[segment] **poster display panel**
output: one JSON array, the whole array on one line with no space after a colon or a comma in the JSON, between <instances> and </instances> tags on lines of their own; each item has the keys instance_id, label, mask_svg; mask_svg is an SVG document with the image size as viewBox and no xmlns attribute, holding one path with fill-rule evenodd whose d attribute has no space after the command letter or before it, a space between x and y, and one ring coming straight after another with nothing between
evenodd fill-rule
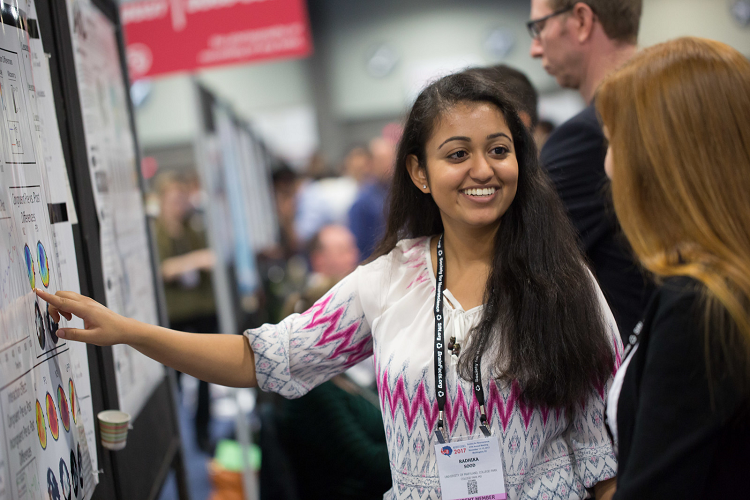
<instances>
[{"instance_id":1,"label":"poster display panel","mask_svg":"<svg viewBox=\"0 0 750 500\"><path fill-rule=\"evenodd\" d=\"M243 157L244 168L242 170L244 184L247 195L252 204L249 208L251 212L251 218L253 230L253 240L256 252L260 252L272 246L278 242L278 223L275 204L273 197L273 187L269 171L261 150L261 147L248 129L244 128L240 130L240 144Z\"/></svg>"},{"instance_id":2,"label":"poster display panel","mask_svg":"<svg viewBox=\"0 0 750 500\"><path fill-rule=\"evenodd\" d=\"M37 138L38 150L42 156L46 174L43 179L53 220L51 226L54 251L61 279L61 289L80 293L80 285L76 258L72 225L78 223L59 132L48 58L44 51L39 32L35 27L37 23L36 8L34 2L27 2L26 7L29 23L29 44L38 114ZM85 343L70 343L69 350L80 406L80 411L86 433L89 450L96 450L95 419L92 400L87 349ZM69 327L83 328L83 320L75 317L67 322ZM93 469L98 470L96 453L92 453L91 459Z\"/></svg>"},{"instance_id":3,"label":"poster display panel","mask_svg":"<svg viewBox=\"0 0 750 500\"><path fill-rule=\"evenodd\" d=\"M135 141L132 132L124 76L122 70L115 25L88 0L67 0L67 5L88 158L97 216L100 224L100 245L107 306L119 314L152 324L159 324L146 221L136 162ZM165 374L164 367L128 346L113 346L114 362L120 409L136 417Z\"/></svg>"},{"instance_id":4,"label":"poster display panel","mask_svg":"<svg viewBox=\"0 0 750 500\"><path fill-rule=\"evenodd\" d=\"M229 205L234 237L234 263L238 289L244 297L250 295L259 287L259 279L248 218L248 214L246 202L247 193L243 192L243 181L241 170L245 167L241 163L243 157L239 141L239 131L230 114L220 106L216 106L214 110L215 122L221 150L225 184Z\"/></svg>"},{"instance_id":5,"label":"poster display panel","mask_svg":"<svg viewBox=\"0 0 750 500\"><path fill-rule=\"evenodd\" d=\"M44 289L51 293L73 284L70 274L77 271L70 224L67 215L68 191L64 182L52 184L49 173L65 176L62 153L47 166L46 156L59 154L49 145L59 140L56 118L49 116L47 106L55 107L50 94L38 95L36 85L44 76L39 67L32 63L38 33L32 5L23 3L2 4L2 29L0 33L0 211L0 499L39 500L46 498L90 499L95 485L86 427L93 433L88 366L74 352L73 346L56 335L57 328L72 325L63 318L58 325L48 312L46 304L33 293L34 288Z\"/></svg>"}]
</instances>

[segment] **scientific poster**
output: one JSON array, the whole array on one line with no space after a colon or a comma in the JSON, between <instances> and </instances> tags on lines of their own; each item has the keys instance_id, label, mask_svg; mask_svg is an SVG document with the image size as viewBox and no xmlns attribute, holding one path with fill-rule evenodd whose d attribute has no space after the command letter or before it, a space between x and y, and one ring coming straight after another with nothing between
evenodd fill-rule
<instances>
[{"instance_id":1,"label":"scientific poster","mask_svg":"<svg viewBox=\"0 0 750 500\"><path fill-rule=\"evenodd\" d=\"M119 314L152 324L158 324L158 316L146 222L136 163L135 144L130 125L124 76L121 68L115 26L88 0L68 0L67 4L88 157L96 209L100 225L100 244L107 306ZM113 350L120 408L135 418L165 375L163 366L151 360L128 346L115 346Z\"/></svg>"},{"instance_id":2,"label":"scientific poster","mask_svg":"<svg viewBox=\"0 0 750 500\"><path fill-rule=\"evenodd\" d=\"M95 483L84 422L91 422L90 399L82 406L80 395L90 393L87 368L72 360L70 344L56 336L57 328L68 325L64 319L58 325L48 313L46 304L33 293L33 288L41 288L53 293L69 282L63 272L67 265L75 265L75 255L72 245L62 244L65 226L55 227L67 208L65 188L62 195L62 206L52 202L42 140L58 133L55 122L41 123L40 107L47 104L38 102L30 45L30 34L37 34L36 23L29 23L27 15L34 7L24 3L2 4L2 29L0 33L0 197L0 423L0 500L90 499Z\"/></svg>"},{"instance_id":3,"label":"scientific poster","mask_svg":"<svg viewBox=\"0 0 750 500\"><path fill-rule=\"evenodd\" d=\"M72 225L78 223L58 128L48 58L44 52L42 43L38 30L31 27L29 37L29 43L39 121L37 132L39 149L47 175L42 177L46 182L45 189L48 195L48 202L54 215L51 225L51 231L56 260L61 279L60 289L80 293L80 287L73 235ZM81 343L70 343L69 349L81 414L90 451L96 450L95 418L91 396L88 356L86 345ZM35 26L37 18L34 2L25 4L30 26ZM66 323L70 327L83 328L83 321L74 317L72 321ZM99 469L96 453L92 453L91 459L93 470Z\"/></svg>"}]
</instances>

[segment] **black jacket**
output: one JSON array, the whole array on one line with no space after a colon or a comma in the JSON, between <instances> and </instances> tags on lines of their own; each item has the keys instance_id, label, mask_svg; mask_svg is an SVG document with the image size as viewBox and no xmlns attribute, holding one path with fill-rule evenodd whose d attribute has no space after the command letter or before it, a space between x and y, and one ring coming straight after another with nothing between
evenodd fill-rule
<instances>
[{"instance_id":1,"label":"black jacket","mask_svg":"<svg viewBox=\"0 0 750 500\"><path fill-rule=\"evenodd\" d=\"M646 311L637 349L628 367L618 402L617 422L619 438L617 500L634 499L673 499L749 498L747 480L750 474L750 425L747 413L747 395L743 395L726 375L725 363L713 357L719 347L712 342L712 391L707 376L703 289L701 284L688 277L668 278L662 287L653 294ZM717 339L715 328L709 338Z\"/></svg>"},{"instance_id":2,"label":"black jacket","mask_svg":"<svg viewBox=\"0 0 750 500\"><path fill-rule=\"evenodd\" d=\"M622 234L611 203L608 191L608 181L604 168L606 141L596 115L595 107L591 105L556 129L550 136L541 153L541 161L565 206L569 216L579 235L581 246L592 266L593 271L611 308L621 334L629 333L641 318L647 300L653 290L633 258L629 245Z\"/></svg>"}]
</instances>

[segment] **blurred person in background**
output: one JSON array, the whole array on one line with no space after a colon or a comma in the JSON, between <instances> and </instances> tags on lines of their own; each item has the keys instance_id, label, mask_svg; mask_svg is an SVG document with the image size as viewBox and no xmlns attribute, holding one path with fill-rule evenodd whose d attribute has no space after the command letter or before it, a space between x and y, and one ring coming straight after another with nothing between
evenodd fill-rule
<instances>
[{"instance_id":1,"label":"blurred person in background","mask_svg":"<svg viewBox=\"0 0 750 500\"><path fill-rule=\"evenodd\" d=\"M652 287L633 257L612 210L611 200L606 190L607 178L604 169L605 140L593 103L595 91L606 75L620 66L635 54L643 0L531 0L531 19L527 26L532 37L531 56L540 59L545 70L554 77L561 86L578 90L588 106L580 113L561 125L550 135L541 152L541 160L556 188L579 235L580 242L615 316L621 335L628 335L639 320Z\"/></svg>"},{"instance_id":2,"label":"blurred person in background","mask_svg":"<svg viewBox=\"0 0 750 500\"><path fill-rule=\"evenodd\" d=\"M360 187L355 200L348 212L350 230L355 236L361 259L366 260L372 253L376 244L381 238L385 230L385 204L395 161L396 143L389 139L381 137L370 140L369 151L372 159L370 176Z\"/></svg>"},{"instance_id":3,"label":"blurred person in background","mask_svg":"<svg viewBox=\"0 0 750 500\"><path fill-rule=\"evenodd\" d=\"M469 69L503 86L512 97L516 105L520 117L526 127L533 133L539 120L538 111L538 92L526 75L522 72L510 66L503 64L499 64L493 66Z\"/></svg>"},{"instance_id":4,"label":"blurred person in background","mask_svg":"<svg viewBox=\"0 0 750 500\"><path fill-rule=\"evenodd\" d=\"M334 499L341 500L380 499L391 486L391 474L381 412L374 384L375 379L372 361L367 360L315 388L302 398L281 401L277 425L279 436L291 465L299 498L308 499ZM326 225L311 239L308 249L312 273L303 293L291 297L283 314L301 313L308 309L339 281L355 269L359 261L359 252L353 235L344 225ZM308 431L312 426L316 432Z\"/></svg>"},{"instance_id":5,"label":"blurred person in background","mask_svg":"<svg viewBox=\"0 0 750 500\"><path fill-rule=\"evenodd\" d=\"M299 177L295 171L285 164L281 164L272 174L272 180L275 202L279 225L280 235L280 255L277 257L287 259L296 253L300 246L299 239L295 227L295 217L297 210L297 197L300 185Z\"/></svg>"},{"instance_id":6,"label":"blurred person in background","mask_svg":"<svg viewBox=\"0 0 750 500\"><path fill-rule=\"evenodd\" d=\"M215 261L214 254L208 247L204 231L190 223L192 208L188 184L176 174L169 172L160 175L155 184L160 206L159 215L155 222L155 236L161 264L160 272L163 280L170 327L193 333L214 333L219 331L211 275ZM195 430L197 443L203 451L209 451L211 447L209 430L210 416L210 399L208 383L200 380L195 418Z\"/></svg>"},{"instance_id":7,"label":"blurred person in background","mask_svg":"<svg viewBox=\"0 0 750 500\"><path fill-rule=\"evenodd\" d=\"M304 247L296 231L295 220L297 209L297 197L301 182L300 176L283 161L278 161L272 169L272 180L279 231L279 243L262 251L258 256L258 270L264 289L263 300L261 308L265 313L268 321L277 321L282 318L281 314L285 303L290 294L300 291L305 283L305 277L308 271L306 262L302 254Z\"/></svg>"},{"instance_id":8,"label":"blurred person in background","mask_svg":"<svg viewBox=\"0 0 750 500\"><path fill-rule=\"evenodd\" d=\"M356 181L359 186L368 181L372 173L372 155L367 147L357 145L351 148L344 159L343 166L343 174L350 177Z\"/></svg>"},{"instance_id":9,"label":"blurred person in background","mask_svg":"<svg viewBox=\"0 0 750 500\"><path fill-rule=\"evenodd\" d=\"M336 171L326 170L324 175L313 177L308 173L308 181L302 184L298 196L295 223L296 232L302 244L306 244L322 227L328 224L346 224L348 211L355 199L358 188L358 181L349 174L347 161Z\"/></svg>"},{"instance_id":10,"label":"blurred person in background","mask_svg":"<svg viewBox=\"0 0 750 500\"><path fill-rule=\"evenodd\" d=\"M603 84L596 102L610 143L605 168L611 179L614 207L624 231L641 263L658 277L661 286L652 296L642 322L630 338L609 396L606 418L619 447L616 500L744 498L750 461L750 230L750 64L737 50L716 41L685 37L643 50Z\"/></svg>"},{"instance_id":11,"label":"blurred person in background","mask_svg":"<svg viewBox=\"0 0 750 500\"><path fill-rule=\"evenodd\" d=\"M534 130L534 138L538 149L540 152L543 148L552 132L555 130L555 125L551 121L545 120L540 120Z\"/></svg>"},{"instance_id":12,"label":"blurred person in background","mask_svg":"<svg viewBox=\"0 0 750 500\"><path fill-rule=\"evenodd\" d=\"M308 245L308 256L312 273L308 277L305 290L300 294L293 294L287 302L283 316L285 317L293 313L300 313L306 310L339 281L354 270L359 262L359 253L354 236L346 226L333 224L324 226L313 236Z\"/></svg>"}]
</instances>

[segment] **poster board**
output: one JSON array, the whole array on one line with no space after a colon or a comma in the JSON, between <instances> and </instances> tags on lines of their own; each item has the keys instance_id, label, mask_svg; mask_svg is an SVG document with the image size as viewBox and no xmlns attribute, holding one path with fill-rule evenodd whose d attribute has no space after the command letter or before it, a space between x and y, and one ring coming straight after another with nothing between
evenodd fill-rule
<instances>
[{"instance_id":1,"label":"poster board","mask_svg":"<svg viewBox=\"0 0 750 500\"><path fill-rule=\"evenodd\" d=\"M244 167L241 171L243 179L243 185L249 204L247 208L251 223L251 230L253 237L254 251L257 253L272 246L279 241L277 213L273 196L273 189L270 172L263 151L262 143L252 134L250 124L239 122L239 145Z\"/></svg>"},{"instance_id":2,"label":"poster board","mask_svg":"<svg viewBox=\"0 0 750 500\"><path fill-rule=\"evenodd\" d=\"M39 24L44 50L48 57L63 151L68 168L73 199L79 209L73 230L82 293L103 303L107 302L106 255L102 246L102 226L96 206L96 177L90 169L91 151L83 111L92 104L81 101L92 95L104 95L117 101L112 116L117 115L110 123L118 128L108 132L99 144L105 144L113 137L129 136L132 141L127 152L120 143L122 157L122 175L113 177L118 189L129 187L130 197L121 194L116 203L142 203L140 192L141 183L131 106L128 95L122 36L115 2L96 0L87 4L91 17L98 17L99 26L107 26L108 52L113 60L108 68L111 91L97 94L80 92L71 27L75 21L69 21L69 11L77 15L77 22L85 21L84 11L73 9L69 2L56 0L38 0ZM96 442L99 472L99 483L94 492L92 499L123 500L156 499L169 472L175 469L181 499L188 498L172 381L163 376L163 368L158 364L161 374L151 390L143 395L125 449L115 452L105 450ZM121 400L117 360L112 348L86 346L92 374L91 387L94 412L119 408ZM149 283L131 286L151 287L156 298L150 303L158 312L159 286L155 274L154 254L144 218L139 221L145 239L140 240L142 267L150 269ZM114 77L115 65L119 65L120 80ZM125 164L129 164L131 169L128 173Z\"/></svg>"},{"instance_id":3,"label":"poster board","mask_svg":"<svg viewBox=\"0 0 750 500\"><path fill-rule=\"evenodd\" d=\"M35 4L24 1L2 5L2 29L0 35L0 221L0 386L0 499L74 498L91 499L96 482L89 446L94 434L92 405L86 349L75 346L56 335L57 327L70 325L63 318L58 325L47 311L46 304L33 293L34 287L42 288L52 293L61 289L75 289L77 285L77 264L68 209L72 201L60 145L54 104L49 95L51 85L45 59L39 60L40 43Z\"/></svg>"},{"instance_id":4,"label":"poster board","mask_svg":"<svg viewBox=\"0 0 750 500\"><path fill-rule=\"evenodd\" d=\"M100 226L100 248L105 286L106 305L119 314L152 324L159 323L153 267L137 163L134 134L130 122L126 82L120 62L116 24L88 0L67 0L67 5L77 81L96 210ZM119 407L134 419L164 376L164 368L129 346L113 346Z\"/></svg>"}]
</instances>

